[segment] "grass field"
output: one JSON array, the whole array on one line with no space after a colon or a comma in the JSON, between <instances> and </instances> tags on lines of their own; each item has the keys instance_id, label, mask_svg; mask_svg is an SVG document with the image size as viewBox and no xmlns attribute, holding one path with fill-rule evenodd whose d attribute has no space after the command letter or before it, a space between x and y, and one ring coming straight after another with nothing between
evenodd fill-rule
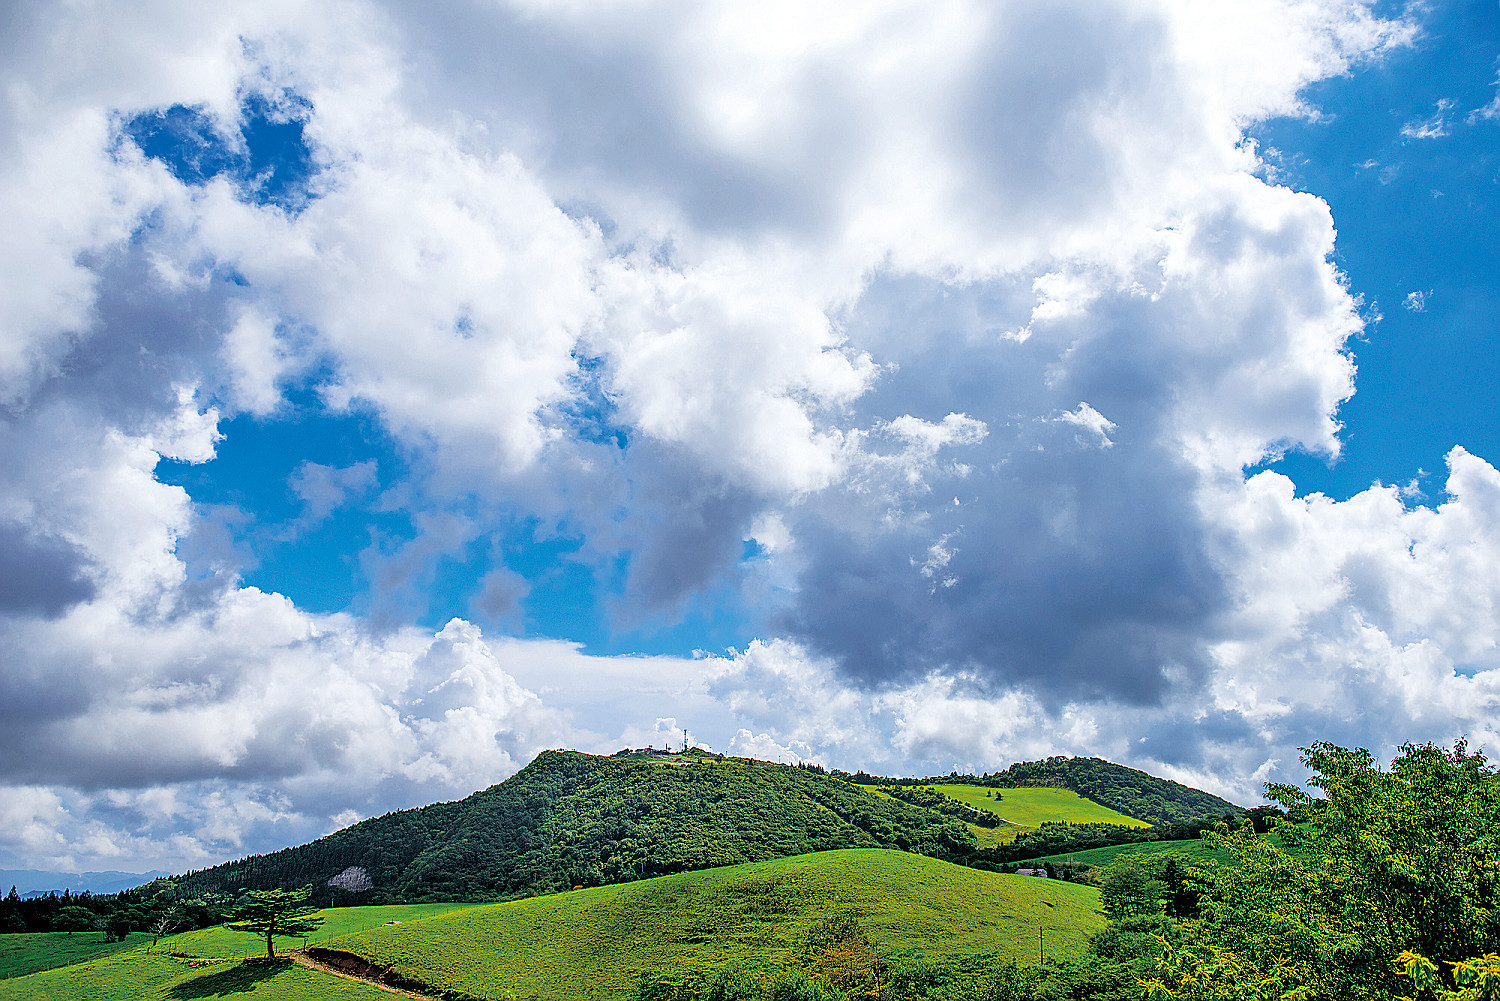
<instances>
[{"instance_id":1,"label":"grass field","mask_svg":"<svg viewBox=\"0 0 1500 1001\"><path fill-rule=\"evenodd\" d=\"M231 998L247 1001L392 1001L393 995L376 987L291 965L271 967L243 965L238 961L197 961L178 959L160 953L148 954L141 947L88 962L0 982L0 999L7 1001L187 1001L191 999Z\"/></svg>"},{"instance_id":2,"label":"grass field","mask_svg":"<svg viewBox=\"0 0 1500 1001\"><path fill-rule=\"evenodd\" d=\"M967 825L981 847L1009 843L1023 834L1030 833L1045 822L1104 823L1135 827L1147 827L1151 825L1097 804L1069 790L1052 788L1024 788L995 790L985 786L936 784L931 788L961 803L999 816L1008 823L996 828L986 828L971 824ZM891 798L873 785L860 785L862 789L876 796ZM998 791L1003 798L998 801L992 797Z\"/></svg>"},{"instance_id":3,"label":"grass field","mask_svg":"<svg viewBox=\"0 0 1500 1001\"><path fill-rule=\"evenodd\" d=\"M56 932L12 934L0 935L0 980L12 978L102 957L112 953L130 949L150 941L148 933L132 933L125 941L105 943L98 931L81 931L76 933Z\"/></svg>"},{"instance_id":4,"label":"grass field","mask_svg":"<svg viewBox=\"0 0 1500 1001\"><path fill-rule=\"evenodd\" d=\"M939 792L971 807L993 813L1019 826L1034 828L1045 822L1102 823L1136 827L1147 827L1151 825L1088 800L1070 790L1054 788L1010 788L997 790L981 786L944 784L931 787ZM997 792L1004 798L997 800L985 794Z\"/></svg>"},{"instance_id":5,"label":"grass field","mask_svg":"<svg viewBox=\"0 0 1500 1001\"><path fill-rule=\"evenodd\" d=\"M64 961L43 972L0 981L0 1001L183 1001L187 999L231 997L241 1001L390 1001L392 994L374 987L293 966L267 967L241 965L241 958L264 955L263 939L248 933L213 927L162 938L153 952L147 951L151 936L137 934L107 954L68 959L77 954L46 940L68 938L60 933L2 936L0 942L32 956L52 955ZM412 921L475 906L468 904L428 904L324 910L325 924L313 937L313 942L379 927L390 921ZM277 948L301 946L301 940L281 939ZM97 944L97 933L75 933L73 939L94 939Z\"/></svg>"},{"instance_id":6,"label":"grass field","mask_svg":"<svg viewBox=\"0 0 1500 1001\"><path fill-rule=\"evenodd\" d=\"M1049 956L1077 955L1103 923L1096 890L1080 885L988 873L892 850L852 849L688 873L486 906L394 927L376 928L327 943L439 988L519 1001L580 1001L616 997L634 981L639 970L678 970L740 959L774 959L785 954L815 921L843 911L858 913L874 945L895 955L978 955L992 952L1029 962L1035 955L1038 926L1044 930Z\"/></svg>"},{"instance_id":7,"label":"grass field","mask_svg":"<svg viewBox=\"0 0 1500 1001\"><path fill-rule=\"evenodd\" d=\"M331 939L381 926L390 921L405 923L476 906L462 903L425 904L325 909L317 913L325 919L323 925L307 938L309 946L315 946ZM196 958L235 959L265 956L264 937L220 927L214 927L183 933L161 941L157 950ZM303 939L277 939L276 944L278 952L301 947Z\"/></svg>"}]
</instances>

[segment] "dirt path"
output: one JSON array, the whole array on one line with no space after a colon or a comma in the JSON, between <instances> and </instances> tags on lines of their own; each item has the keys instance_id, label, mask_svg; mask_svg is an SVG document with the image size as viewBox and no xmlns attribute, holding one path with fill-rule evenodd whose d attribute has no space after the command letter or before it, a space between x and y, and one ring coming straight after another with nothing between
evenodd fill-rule
<instances>
[{"instance_id":1,"label":"dirt path","mask_svg":"<svg viewBox=\"0 0 1500 1001\"><path fill-rule=\"evenodd\" d=\"M301 950L284 953L300 966L328 974L365 983L390 993L424 1001L438 1001L432 996L392 987L368 976L362 976L340 970L314 959Z\"/></svg>"}]
</instances>

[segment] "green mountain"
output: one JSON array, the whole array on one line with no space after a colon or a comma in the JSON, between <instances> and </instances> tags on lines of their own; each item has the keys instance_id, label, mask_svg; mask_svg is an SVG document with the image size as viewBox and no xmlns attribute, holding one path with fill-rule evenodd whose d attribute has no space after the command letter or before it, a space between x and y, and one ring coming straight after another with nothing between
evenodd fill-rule
<instances>
[{"instance_id":1,"label":"green mountain","mask_svg":"<svg viewBox=\"0 0 1500 1001\"><path fill-rule=\"evenodd\" d=\"M1049 787L1069 789L1103 806L1154 825L1193 821L1204 817L1243 814L1243 809L1218 796L1098 758L1054 756L1041 761L1017 763L1002 771L985 775L982 784L1001 788Z\"/></svg>"},{"instance_id":2,"label":"green mountain","mask_svg":"<svg viewBox=\"0 0 1500 1001\"><path fill-rule=\"evenodd\" d=\"M186 894L314 885L334 897L326 881L351 866L365 869L375 889L356 898L340 892L339 901L369 903L434 900L497 900L841 848L894 848L928 855L974 846L973 835L962 822L913 805L875 797L842 780L807 769L696 752L668 757L640 755L593 756L577 752L547 751L507 781L460 800L376 817L303 846L232 862L177 878Z\"/></svg>"},{"instance_id":3,"label":"green mountain","mask_svg":"<svg viewBox=\"0 0 1500 1001\"><path fill-rule=\"evenodd\" d=\"M1160 833L1047 824L1036 834L999 848L977 839L976 829L939 811L865 791L838 774L692 750L682 755L624 752L608 757L549 750L508 780L461 800L376 817L306 845L243 859L177 878L183 896L314 885L329 904L499 900L843 848L892 848L989 868L1019 858L1150 838L1192 836L1166 829L1174 821L1241 812L1225 799L1094 758L1056 758L1018 765L975 781L990 787L1065 788L1124 815L1161 826ZM328 888L329 879L352 866L366 871L374 889L358 893ZM1031 823L1074 818L1040 816Z\"/></svg>"}]
</instances>

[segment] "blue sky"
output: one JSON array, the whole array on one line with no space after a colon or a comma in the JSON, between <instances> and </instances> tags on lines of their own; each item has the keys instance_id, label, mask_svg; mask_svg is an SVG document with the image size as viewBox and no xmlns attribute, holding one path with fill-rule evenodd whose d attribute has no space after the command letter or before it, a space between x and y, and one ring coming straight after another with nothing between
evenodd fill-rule
<instances>
[{"instance_id":1,"label":"blue sky","mask_svg":"<svg viewBox=\"0 0 1500 1001\"><path fill-rule=\"evenodd\" d=\"M120 19L38 4L8 30L0 170L10 225L0 286L0 579L1 864L58 870L182 868L309 839L368 815L466 794L512 774L546 746L602 752L693 735L714 750L906 774L989 769L1050 754L1098 754L1250 803L1265 781L1298 778L1297 747L1319 739L1389 751L1406 739L1500 743L1500 471L1494 400L1500 9L1496 4L1154 3L565 7L280 4L194 16L165 0Z\"/></svg>"},{"instance_id":2,"label":"blue sky","mask_svg":"<svg viewBox=\"0 0 1500 1001\"><path fill-rule=\"evenodd\" d=\"M1279 180L1327 200L1339 232L1337 260L1369 316L1380 316L1350 346L1359 368L1356 395L1340 408L1342 453L1334 464L1298 454L1272 466L1292 476L1301 491L1319 491L1344 500L1375 482L1418 485L1442 498L1442 458L1455 443L1492 460L1500 456L1500 426L1486 375L1500 364L1495 328L1496 229L1500 219L1500 160L1495 119L1470 119L1495 98L1496 39L1500 37L1500 8L1489 2L1438 4L1422 15L1423 37L1408 49L1349 77L1319 82L1305 92L1324 117L1274 120L1250 130L1266 152L1274 148Z\"/></svg>"}]
</instances>

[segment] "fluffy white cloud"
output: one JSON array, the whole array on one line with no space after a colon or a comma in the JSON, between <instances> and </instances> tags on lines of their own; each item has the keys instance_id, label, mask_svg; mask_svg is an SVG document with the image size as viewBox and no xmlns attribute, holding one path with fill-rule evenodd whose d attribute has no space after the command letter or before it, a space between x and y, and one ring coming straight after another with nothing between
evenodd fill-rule
<instances>
[{"instance_id":1,"label":"fluffy white cloud","mask_svg":"<svg viewBox=\"0 0 1500 1001\"><path fill-rule=\"evenodd\" d=\"M0 607L3 779L12 785L6 852L71 865L157 855L187 864L330 826L332 818L458 794L508 775L541 746L660 743L680 724L725 749L900 771L988 768L1047 753L1101 753L1243 797L1318 736L1364 743L1492 732L1500 478L1480 457L1453 452L1445 502L1427 508L1386 487L1338 504L1242 469L1291 448L1338 455L1338 406L1353 393L1357 305L1332 262L1335 224L1321 199L1271 184L1244 127L1273 114L1308 114L1303 89L1411 41L1414 27L1350 0L1092 3L634 6L277 2L194 13L166 0L134 8L37 6L7 36L0 199L10 223L0 255L0 579ZM159 460L209 461L229 416L265 421L284 411L295 388L330 408L369 411L411 469L379 502L406 513L417 535L364 553L371 616L317 615L239 583L234 547L213 544L214 526L255 512L203 506L155 478ZM584 539L577 560L625 576L621 621L670 621L715 587L735 586L765 617L760 638L732 656L601 658L563 640L520 640L457 619L435 631L408 624L431 569L524 520ZM275 205L249 195L265 178L181 179L127 136L131 116L182 105L237 157L250 98L304 121L307 197ZM288 485L300 504L286 539L384 486L373 466L307 461ZM533 591L517 570L496 564L475 587L473 615L520 623Z\"/></svg>"}]
</instances>

